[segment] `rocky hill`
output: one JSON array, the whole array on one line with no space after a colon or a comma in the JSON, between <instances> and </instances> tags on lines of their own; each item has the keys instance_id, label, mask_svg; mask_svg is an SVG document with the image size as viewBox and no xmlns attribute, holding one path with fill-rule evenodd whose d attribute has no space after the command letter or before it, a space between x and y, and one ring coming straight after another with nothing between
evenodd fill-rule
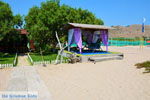
<instances>
[{"instance_id":1,"label":"rocky hill","mask_svg":"<svg viewBox=\"0 0 150 100\"><path fill-rule=\"evenodd\" d=\"M109 35L110 33L109 37L111 38L120 37L131 38L136 37L140 37L145 36L146 37L150 37L150 25L145 25L145 31L146 32L142 33L142 25L131 25L129 26L113 26L111 27L116 28L114 29L109 31Z\"/></svg>"}]
</instances>

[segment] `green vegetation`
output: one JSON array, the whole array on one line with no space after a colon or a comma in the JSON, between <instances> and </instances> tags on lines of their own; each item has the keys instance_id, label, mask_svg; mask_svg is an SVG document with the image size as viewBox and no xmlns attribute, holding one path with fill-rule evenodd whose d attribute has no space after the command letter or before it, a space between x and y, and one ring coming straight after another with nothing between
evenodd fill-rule
<instances>
[{"instance_id":1,"label":"green vegetation","mask_svg":"<svg viewBox=\"0 0 150 100\"><path fill-rule=\"evenodd\" d=\"M4 3L5 2L0 1L0 40L2 40L6 34L10 32L11 27L13 23L12 21L13 19L13 15L11 9L8 4Z\"/></svg>"},{"instance_id":2,"label":"green vegetation","mask_svg":"<svg viewBox=\"0 0 150 100\"><path fill-rule=\"evenodd\" d=\"M146 61L144 62L135 64L136 67L137 65L137 68L145 68L145 70L148 74L150 71L150 61Z\"/></svg>"},{"instance_id":3,"label":"green vegetation","mask_svg":"<svg viewBox=\"0 0 150 100\"><path fill-rule=\"evenodd\" d=\"M57 41L55 35L55 31L57 31L61 41L63 44L67 39L67 30L65 27L66 24L70 22L74 23L93 24L97 24L102 25L104 24L102 20L97 18L96 18L94 14L87 10L84 10L80 8L76 9L66 5L61 5L59 4L60 0L47 0L46 2L42 2L40 7L35 6L30 9L28 14L25 18L26 24L25 26L29 33L29 39L31 39L35 41L35 44L39 52L39 50L41 46L42 50L49 50L49 48L55 48Z\"/></svg>"},{"instance_id":4,"label":"green vegetation","mask_svg":"<svg viewBox=\"0 0 150 100\"><path fill-rule=\"evenodd\" d=\"M0 54L0 64L13 64L15 58L15 54L1 53Z\"/></svg>"},{"instance_id":5,"label":"green vegetation","mask_svg":"<svg viewBox=\"0 0 150 100\"><path fill-rule=\"evenodd\" d=\"M43 54L43 59L40 53L30 53L30 55L33 61L35 62L40 61L44 61L42 60L47 61L49 61L56 60L57 54L55 53L47 53ZM64 57L62 58L66 60L68 58Z\"/></svg>"},{"instance_id":6,"label":"green vegetation","mask_svg":"<svg viewBox=\"0 0 150 100\"><path fill-rule=\"evenodd\" d=\"M43 61L44 58L44 62L45 61L55 60L57 56L57 54L51 53L43 54L43 58L42 57L40 53L30 53L30 55L32 59L34 62L37 61Z\"/></svg>"},{"instance_id":7,"label":"green vegetation","mask_svg":"<svg viewBox=\"0 0 150 100\"><path fill-rule=\"evenodd\" d=\"M3 2L4 1L0 1L0 47L4 49L2 50L0 49L1 51L6 52L14 51L15 53L15 48L17 45L17 44L20 40L20 36L18 34L20 33L15 29L17 28L21 28L23 24L23 20L21 15L18 14L14 16L9 5L8 4Z\"/></svg>"},{"instance_id":8,"label":"green vegetation","mask_svg":"<svg viewBox=\"0 0 150 100\"><path fill-rule=\"evenodd\" d=\"M17 47L20 47L22 38L19 31L15 29L20 29L25 28L30 33L28 37L29 39L27 40L33 40L37 51L40 51L40 47L45 53L45 51L49 51L51 49L55 49L57 42L55 35L56 30L57 31L61 41L64 44L67 39L67 29L66 24L70 22L73 23L93 24L103 25L105 23L100 19L96 18L96 16L91 12L87 10L83 10L82 8L73 8L67 5L60 5L60 0L45 0L47 1L41 3L40 7L36 6L34 6L30 9L28 14L25 18L25 20L24 21L24 17L18 14L14 15L9 4L6 3L0 0L0 52L5 52L9 53L14 52L18 52ZM22 26L26 25L25 26L25 27Z\"/></svg>"}]
</instances>

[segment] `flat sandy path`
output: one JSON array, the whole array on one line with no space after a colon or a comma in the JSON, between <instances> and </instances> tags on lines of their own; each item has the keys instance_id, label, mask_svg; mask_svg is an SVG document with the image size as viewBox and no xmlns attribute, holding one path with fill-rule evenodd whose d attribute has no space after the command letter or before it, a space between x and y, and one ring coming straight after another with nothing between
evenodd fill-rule
<instances>
[{"instance_id":1,"label":"flat sandy path","mask_svg":"<svg viewBox=\"0 0 150 100\"><path fill-rule=\"evenodd\" d=\"M123 52L125 56L123 60L115 60L99 62L95 64L91 63L71 64L51 65L44 67L40 66L36 67L38 71L38 72L44 81L48 88L48 89L52 95L53 100L150 100L150 74L143 74L144 69L138 69L133 65L136 63L148 60L150 60L150 48L139 49L139 47L111 47L109 48L112 52L113 51Z\"/></svg>"},{"instance_id":2,"label":"flat sandy path","mask_svg":"<svg viewBox=\"0 0 150 100\"><path fill-rule=\"evenodd\" d=\"M23 67L24 66L20 67L16 67L12 69L12 73L11 73L8 86L6 90L7 91L18 92L16 91L23 92L36 92L38 93L37 97L38 95L38 99L29 98L27 99L12 99L15 100L52 100L51 97L51 96L46 86L45 87L45 83L41 79L35 68L36 67L31 66L27 66Z\"/></svg>"},{"instance_id":3,"label":"flat sandy path","mask_svg":"<svg viewBox=\"0 0 150 100\"><path fill-rule=\"evenodd\" d=\"M21 55L18 55L18 62L17 66L30 66L30 64L28 60L28 56L23 54L19 54Z\"/></svg>"},{"instance_id":4,"label":"flat sandy path","mask_svg":"<svg viewBox=\"0 0 150 100\"><path fill-rule=\"evenodd\" d=\"M3 91L7 88L9 79L10 79L10 75L12 71L12 68L3 68L5 69L0 69L0 91Z\"/></svg>"}]
</instances>

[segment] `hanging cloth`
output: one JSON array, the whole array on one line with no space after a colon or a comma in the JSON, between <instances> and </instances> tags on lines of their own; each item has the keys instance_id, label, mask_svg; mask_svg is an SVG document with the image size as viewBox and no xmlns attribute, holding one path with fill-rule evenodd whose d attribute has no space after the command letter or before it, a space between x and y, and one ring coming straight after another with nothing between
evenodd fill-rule
<instances>
[{"instance_id":1,"label":"hanging cloth","mask_svg":"<svg viewBox=\"0 0 150 100\"><path fill-rule=\"evenodd\" d=\"M70 51L70 45L72 44L73 40L74 29L69 29L68 34L68 51Z\"/></svg>"},{"instance_id":2,"label":"hanging cloth","mask_svg":"<svg viewBox=\"0 0 150 100\"><path fill-rule=\"evenodd\" d=\"M93 38L92 43L96 43L100 37L99 38L100 32L101 31L95 31L93 35Z\"/></svg>"},{"instance_id":3,"label":"hanging cloth","mask_svg":"<svg viewBox=\"0 0 150 100\"><path fill-rule=\"evenodd\" d=\"M106 51L108 51L108 30L100 30L100 34L101 32L100 36L102 40L102 42L106 47Z\"/></svg>"},{"instance_id":4,"label":"hanging cloth","mask_svg":"<svg viewBox=\"0 0 150 100\"><path fill-rule=\"evenodd\" d=\"M74 31L74 36L75 42L78 46L81 54L82 51L82 40L81 29L79 28L75 28Z\"/></svg>"},{"instance_id":5,"label":"hanging cloth","mask_svg":"<svg viewBox=\"0 0 150 100\"><path fill-rule=\"evenodd\" d=\"M73 37L74 29L69 29L68 34L68 46L70 46L71 45L73 41Z\"/></svg>"},{"instance_id":6,"label":"hanging cloth","mask_svg":"<svg viewBox=\"0 0 150 100\"><path fill-rule=\"evenodd\" d=\"M93 39L93 35L89 30L87 33L87 40L88 44L91 44Z\"/></svg>"}]
</instances>

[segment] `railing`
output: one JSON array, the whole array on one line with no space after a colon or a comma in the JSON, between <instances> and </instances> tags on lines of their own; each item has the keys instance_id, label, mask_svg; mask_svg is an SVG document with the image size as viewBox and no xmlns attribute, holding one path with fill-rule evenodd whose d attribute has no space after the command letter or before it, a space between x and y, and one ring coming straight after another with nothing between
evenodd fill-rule
<instances>
[{"instance_id":1,"label":"railing","mask_svg":"<svg viewBox=\"0 0 150 100\"><path fill-rule=\"evenodd\" d=\"M48 61L37 61L33 62L33 65L44 64L55 64L56 63L55 60L52 60ZM67 63L69 61L67 60L62 60L62 63ZM57 61L60 62L60 60Z\"/></svg>"},{"instance_id":2,"label":"railing","mask_svg":"<svg viewBox=\"0 0 150 100\"><path fill-rule=\"evenodd\" d=\"M28 52L28 56L29 60L33 66L34 65L45 64L55 64L55 60L43 61L34 61ZM67 63L69 61L66 59L61 61L63 62L61 63ZM57 61L60 62L60 60Z\"/></svg>"},{"instance_id":3,"label":"railing","mask_svg":"<svg viewBox=\"0 0 150 100\"><path fill-rule=\"evenodd\" d=\"M8 68L13 67L13 64L0 64L0 68Z\"/></svg>"},{"instance_id":4,"label":"railing","mask_svg":"<svg viewBox=\"0 0 150 100\"><path fill-rule=\"evenodd\" d=\"M150 45L150 43L147 43L147 41L127 41L113 40L109 40L109 45L112 46L133 46L144 45L147 46L145 45Z\"/></svg>"},{"instance_id":5,"label":"railing","mask_svg":"<svg viewBox=\"0 0 150 100\"><path fill-rule=\"evenodd\" d=\"M32 65L34 64L34 63L29 53L28 54L28 58Z\"/></svg>"},{"instance_id":6,"label":"railing","mask_svg":"<svg viewBox=\"0 0 150 100\"><path fill-rule=\"evenodd\" d=\"M14 66L18 65L17 64L18 58L17 52L14 60L13 65Z\"/></svg>"}]
</instances>

